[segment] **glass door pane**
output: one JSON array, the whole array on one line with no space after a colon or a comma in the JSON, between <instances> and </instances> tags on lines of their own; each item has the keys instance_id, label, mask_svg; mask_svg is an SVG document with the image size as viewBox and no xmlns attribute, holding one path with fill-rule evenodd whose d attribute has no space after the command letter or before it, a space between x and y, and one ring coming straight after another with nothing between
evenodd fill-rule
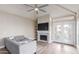
<instances>
[{"instance_id":1,"label":"glass door pane","mask_svg":"<svg viewBox=\"0 0 79 59\"><path fill-rule=\"evenodd\" d=\"M57 22L53 24L53 28L54 36L54 41L68 44L74 44L75 36L74 32L75 34L75 30L73 29L75 29L74 25L74 21L66 21L64 22Z\"/></svg>"}]
</instances>

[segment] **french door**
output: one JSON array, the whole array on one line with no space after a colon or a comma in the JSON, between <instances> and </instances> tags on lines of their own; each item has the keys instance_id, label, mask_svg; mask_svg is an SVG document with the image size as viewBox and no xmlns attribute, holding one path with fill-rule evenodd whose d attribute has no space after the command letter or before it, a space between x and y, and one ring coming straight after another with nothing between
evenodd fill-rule
<instances>
[{"instance_id":1,"label":"french door","mask_svg":"<svg viewBox=\"0 0 79 59\"><path fill-rule=\"evenodd\" d=\"M57 42L63 43L70 44L74 45L75 43L75 25L74 21L61 21L59 22L54 22L53 25L53 31L54 35L53 38L54 36L54 41Z\"/></svg>"}]
</instances>

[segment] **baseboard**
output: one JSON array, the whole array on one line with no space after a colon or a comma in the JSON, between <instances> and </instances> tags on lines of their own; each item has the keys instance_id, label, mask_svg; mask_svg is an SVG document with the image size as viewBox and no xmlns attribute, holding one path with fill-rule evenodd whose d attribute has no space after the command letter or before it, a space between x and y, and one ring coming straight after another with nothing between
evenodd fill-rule
<instances>
[{"instance_id":1,"label":"baseboard","mask_svg":"<svg viewBox=\"0 0 79 59\"><path fill-rule=\"evenodd\" d=\"M0 50L2 48L5 48L5 46L0 46Z\"/></svg>"}]
</instances>

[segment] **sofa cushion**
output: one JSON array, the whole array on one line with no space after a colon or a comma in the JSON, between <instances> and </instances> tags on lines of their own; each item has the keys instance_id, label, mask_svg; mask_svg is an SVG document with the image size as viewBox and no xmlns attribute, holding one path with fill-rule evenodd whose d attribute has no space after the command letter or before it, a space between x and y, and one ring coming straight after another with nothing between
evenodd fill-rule
<instances>
[{"instance_id":1,"label":"sofa cushion","mask_svg":"<svg viewBox=\"0 0 79 59\"><path fill-rule=\"evenodd\" d=\"M24 44L28 43L28 41L27 41L21 41L17 43Z\"/></svg>"},{"instance_id":2,"label":"sofa cushion","mask_svg":"<svg viewBox=\"0 0 79 59\"><path fill-rule=\"evenodd\" d=\"M24 39L26 37L22 36L15 36L14 39Z\"/></svg>"},{"instance_id":3,"label":"sofa cushion","mask_svg":"<svg viewBox=\"0 0 79 59\"><path fill-rule=\"evenodd\" d=\"M25 37L23 36L15 36L14 39L16 41L20 41L25 39Z\"/></svg>"},{"instance_id":4,"label":"sofa cushion","mask_svg":"<svg viewBox=\"0 0 79 59\"><path fill-rule=\"evenodd\" d=\"M25 41L31 41L31 40L23 36L15 36L13 40L18 41L16 42Z\"/></svg>"}]
</instances>

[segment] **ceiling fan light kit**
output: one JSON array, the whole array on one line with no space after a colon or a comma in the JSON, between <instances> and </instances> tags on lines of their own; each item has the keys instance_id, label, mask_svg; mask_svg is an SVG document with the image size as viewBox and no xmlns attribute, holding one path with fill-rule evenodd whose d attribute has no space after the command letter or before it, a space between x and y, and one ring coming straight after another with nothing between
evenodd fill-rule
<instances>
[{"instance_id":1,"label":"ceiling fan light kit","mask_svg":"<svg viewBox=\"0 0 79 59\"><path fill-rule=\"evenodd\" d=\"M37 8L34 9L35 11L39 11L39 9Z\"/></svg>"}]
</instances>

